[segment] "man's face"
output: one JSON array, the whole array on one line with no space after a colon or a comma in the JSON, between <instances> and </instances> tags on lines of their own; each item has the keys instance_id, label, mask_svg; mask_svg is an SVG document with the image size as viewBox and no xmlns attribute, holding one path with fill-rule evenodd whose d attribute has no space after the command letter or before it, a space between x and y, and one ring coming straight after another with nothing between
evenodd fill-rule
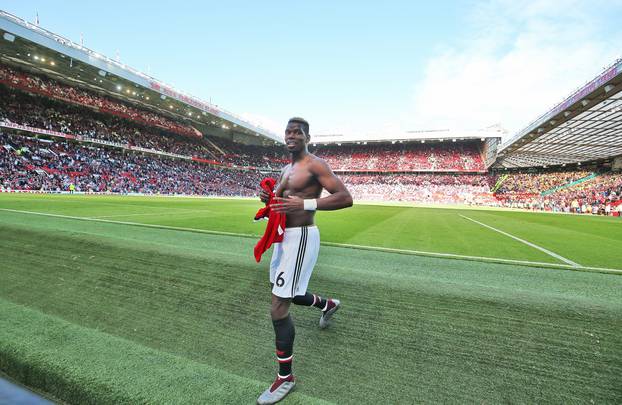
<instances>
[{"instance_id":1,"label":"man's face","mask_svg":"<svg viewBox=\"0 0 622 405\"><path fill-rule=\"evenodd\" d=\"M306 145L309 140L309 135L305 133L301 123L291 122L287 126L285 132L285 141L287 150L291 152L301 151L305 149Z\"/></svg>"}]
</instances>

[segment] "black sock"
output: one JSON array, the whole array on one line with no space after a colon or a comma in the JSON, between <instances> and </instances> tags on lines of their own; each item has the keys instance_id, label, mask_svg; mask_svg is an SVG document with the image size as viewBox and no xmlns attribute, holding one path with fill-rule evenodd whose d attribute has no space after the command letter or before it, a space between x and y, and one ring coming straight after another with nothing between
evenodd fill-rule
<instances>
[{"instance_id":1,"label":"black sock","mask_svg":"<svg viewBox=\"0 0 622 405\"><path fill-rule=\"evenodd\" d=\"M293 303L297 305L308 306L314 306L318 308L323 310L326 305L326 299L314 294L308 293L304 295L297 296L292 299Z\"/></svg>"},{"instance_id":2,"label":"black sock","mask_svg":"<svg viewBox=\"0 0 622 405\"><path fill-rule=\"evenodd\" d=\"M276 348L277 360L279 364L279 375L285 377L291 374L293 354L293 347L295 336L295 331L294 324L291 318L289 314L285 318L278 320L272 320L276 338Z\"/></svg>"}]
</instances>

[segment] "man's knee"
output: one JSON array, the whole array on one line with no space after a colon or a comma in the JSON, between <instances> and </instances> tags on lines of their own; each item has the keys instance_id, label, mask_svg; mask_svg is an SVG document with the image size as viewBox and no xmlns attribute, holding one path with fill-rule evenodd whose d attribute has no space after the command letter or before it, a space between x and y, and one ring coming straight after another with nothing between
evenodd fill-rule
<instances>
[{"instance_id":1,"label":"man's knee","mask_svg":"<svg viewBox=\"0 0 622 405\"><path fill-rule=\"evenodd\" d=\"M287 316L291 300L291 299L282 298L273 296L271 308L271 316L273 320L281 319Z\"/></svg>"}]
</instances>

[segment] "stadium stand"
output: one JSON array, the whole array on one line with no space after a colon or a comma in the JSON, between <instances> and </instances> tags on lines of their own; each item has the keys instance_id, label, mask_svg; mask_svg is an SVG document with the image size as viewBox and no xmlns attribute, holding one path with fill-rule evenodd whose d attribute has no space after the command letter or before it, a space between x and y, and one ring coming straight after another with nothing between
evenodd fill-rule
<instances>
[{"instance_id":1,"label":"stadium stand","mask_svg":"<svg viewBox=\"0 0 622 405\"><path fill-rule=\"evenodd\" d=\"M509 175L503 183L497 193L501 194L512 193L524 193L539 194L555 188L561 186L565 185L589 176L593 172L585 170L567 171L539 173L534 172L528 173L517 173Z\"/></svg>"},{"instance_id":2,"label":"stadium stand","mask_svg":"<svg viewBox=\"0 0 622 405\"><path fill-rule=\"evenodd\" d=\"M113 143L132 146L207 160L219 164L230 166L248 166L272 169L280 167L283 161L283 150L271 147L241 145L226 139L213 137L205 138L194 136L190 137L181 135L170 126L150 125L144 120L132 119L128 116L110 113L111 110L86 108L84 103L68 103L64 98L50 97L48 93L36 92L45 96L36 96L23 86L18 88L0 85L0 120L7 120L12 123L50 130ZM39 83L40 78L22 73L17 77L23 81ZM54 83L49 81L47 89L51 89ZM5 73L17 71L4 68ZM152 113L144 113L150 117L157 117ZM88 99L92 100L98 97L89 95ZM166 122L164 118L159 122ZM56 94L55 90L49 93Z\"/></svg>"},{"instance_id":3,"label":"stadium stand","mask_svg":"<svg viewBox=\"0 0 622 405\"><path fill-rule=\"evenodd\" d=\"M340 176L356 200L371 201L400 201L428 203L458 204L456 203L481 205L495 203L490 188L490 184L495 178L487 175L467 174L441 174L419 173L405 173L401 174L353 174Z\"/></svg>"},{"instance_id":4,"label":"stadium stand","mask_svg":"<svg viewBox=\"0 0 622 405\"><path fill-rule=\"evenodd\" d=\"M250 196L256 194L257 186L263 175L260 171L244 171L217 167L191 161L125 151L117 148L96 146L67 141L40 139L25 136L0 133L0 186L3 191L19 190L60 192L68 190L70 184L75 184L76 191L90 192L202 195Z\"/></svg>"},{"instance_id":5,"label":"stadium stand","mask_svg":"<svg viewBox=\"0 0 622 405\"><path fill-rule=\"evenodd\" d=\"M480 150L477 141L464 141L457 143L434 143L422 144L417 142L368 144L322 145L317 147L315 153L326 160L335 171L370 171L393 172L418 171L451 172L485 172L485 168Z\"/></svg>"},{"instance_id":6,"label":"stadium stand","mask_svg":"<svg viewBox=\"0 0 622 405\"><path fill-rule=\"evenodd\" d=\"M596 171L576 170L570 171L516 173L508 174L495 194L498 206L544 211L600 215L617 215L617 208L622 202L620 198L622 191L622 173L609 171Z\"/></svg>"},{"instance_id":7,"label":"stadium stand","mask_svg":"<svg viewBox=\"0 0 622 405\"><path fill-rule=\"evenodd\" d=\"M140 110L117 101L63 84L53 80L33 75L4 66L0 66L0 82L11 87L46 96L74 104L98 109L100 111L108 113L144 124L161 128L186 136L201 136L200 132L187 125L182 124L154 113Z\"/></svg>"}]
</instances>

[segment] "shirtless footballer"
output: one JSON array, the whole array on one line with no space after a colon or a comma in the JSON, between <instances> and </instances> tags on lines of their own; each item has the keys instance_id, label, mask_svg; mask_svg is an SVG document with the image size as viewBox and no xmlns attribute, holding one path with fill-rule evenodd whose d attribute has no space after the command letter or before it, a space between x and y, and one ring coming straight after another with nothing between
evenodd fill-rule
<instances>
[{"instance_id":1,"label":"shirtless footballer","mask_svg":"<svg viewBox=\"0 0 622 405\"><path fill-rule=\"evenodd\" d=\"M330 319L340 306L340 301L307 292L307 286L318 256L320 241L318 228L314 224L315 210L335 210L350 207L353 203L352 197L342 182L338 179L324 160L308 152L308 144L310 140L308 121L297 117L289 120L285 133L286 148L291 153L291 162L283 169L275 192L276 202L270 207L277 212L287 213L286 226L283 242L275 244L270 267L270 280L272 287L271 315L276 337L276 352L279 369L275 382L257 399L257 404L273 404L284 398L294 387L295 381L292 371L293 349L295 330L289 309L291 303L304 306L313 306L321 310L319 328L326 328ZM268 201L268 193L261 191L260 198L264 203ZM323 198L319 198L324 188L331 194Z\"/></svg>"}]
</instances>

